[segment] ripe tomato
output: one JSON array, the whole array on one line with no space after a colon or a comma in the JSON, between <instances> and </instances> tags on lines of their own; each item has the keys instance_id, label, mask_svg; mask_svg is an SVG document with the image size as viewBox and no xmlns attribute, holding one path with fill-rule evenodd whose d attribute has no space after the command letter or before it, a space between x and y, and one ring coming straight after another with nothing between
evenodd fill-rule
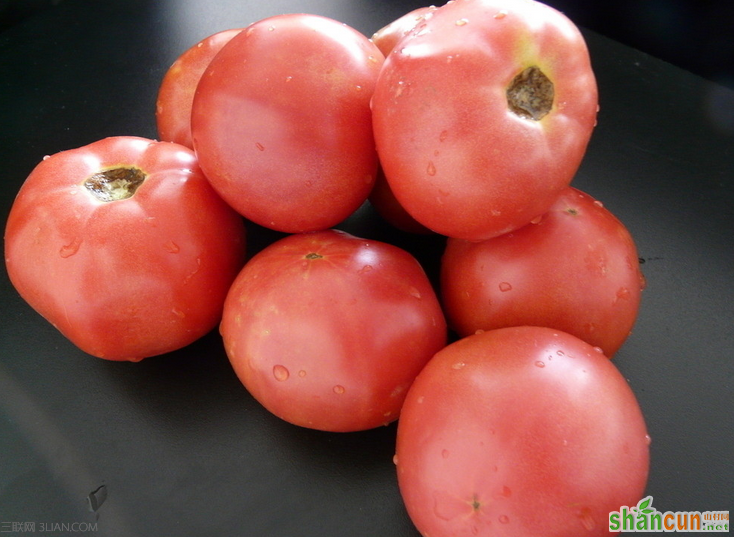
<instances>
[{"instance_id":1,"label":"ripe tomato","mask_svg":"<svg viewBox=\"0 0 734 537\"><path fill-rule=\"evenodd\" d=\"M156 118L158 133L161 140L175 142L193 149L193 144L191 136L191 113L194 94L199 81L206 68L214 57L225 44L241 31L241 29L229 29L214 34L204 39L181 54L166 72L159 89L156 106Z\"/></svg>"},{"instance_id":2,"label":"ripe tomato","mask_svg":"<svg viewBox=\"0 0 734 537\"><path fill-rule=\"evenodd\" d=\"M381 164L396 198L417 221L440 234L470 240L483 240L517 229L547 210L560 192L571 181L583 157L595 123L597 110L597 88L585 42L575 25L561 13L539 2L506 0L455 0L435 10L406 35L385 62L372 99L375 137Z\"/></svg>"},{"instance_id":3,"label":"ripe tomato","mask_svg":"<svg viewBox=\"0 0 734 537\"><path fill-rule=\"evenodd\" d=\"M9 215L5 236L5 256L9 277L21 296L36 310L82 350L100 358L135 361L183 347L210 331L219 322L226 292L244 261L245 233L242 219L217 196L199 169L193 152L181 145L132 137L113 137L47 157L32 171L20 190Z\"/></svg>"},{"instance_id":4,"label":"ripe tomato","mask_svg":"<svg viewBox=\"0 0 734 537\"><path fill-rule=\"evenodd\" d=\"M274 414L291 423L310 428L332 431L352 431L372 428L396 420L408 388L425 363L446 343L446 324L436 296L421 266L408 252L389 244L358 238L343 232L328 230L288 236L268 246L249 261L235 281L225 303L221 331L227 353L237 375L252 395Z\"/></svg>"},{"instance_id":5,"label":"ripe tomato","mask_svg":"<svg viewBox=\"0 0 734 537\"><path fill-rule=\"evenodd\" d=\"M409 514L421 534L433 537L485 536L502 537L548 536L553 537L609 535L607 514L621 505L635 505L642 496L647 480L649 460L649 438L641 411L632 391L613 363L588 344L568 334L541 327L511 327L477 334L457 341L436 354L416 379L408 393L398 425L396 461L399 487Z\"/></svg>"},{"instance_id":6,"label":"ripe tomato","mask_svg":"<svg viewBox=\"0 0 734 537\"><path fill-rule=\"evenodd\" d=\"M474 243L457 239L449 239L441 263L441 288L443 303L449 323L462 336L473 334L475 330L524 325L545 326L568 332L603 350L608 357L613 356L629 335L637 316L644 281L639 265L635 243L625 226L609 211L590 196L569 186L558 198L549 211L539 219L518 230L486 241Z\"/></svg>"},{"instance_id":7,"label":"ripe tomato","mask_svg":"<svg viewBox=\"0 0 734 537\"><path fill-rule=\"evenodd\" d=\"M369 39L352 28L328 18L305 14L291 14L267 18L253 24L232 39L211 62L197 87L192 110L193 143L203 170L215 188L229 204L250 220L269 228L290 233L329 228L346 218L365 201L374 183L377 161L372 132L369 102L384 57Z\"/></svg>"}]
</instances>

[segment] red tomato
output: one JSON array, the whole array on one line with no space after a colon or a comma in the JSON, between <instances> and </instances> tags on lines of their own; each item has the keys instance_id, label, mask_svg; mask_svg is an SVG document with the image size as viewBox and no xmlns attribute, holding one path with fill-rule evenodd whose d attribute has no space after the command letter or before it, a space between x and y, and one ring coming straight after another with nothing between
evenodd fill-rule
<instances>
[{"instance_id":1,"label":"red tomato","mask_svg":"<svg viewBox=\"0 0 734 537\"><path fill-rule=\"evenodd\" d=\"M156 119L159 136L161 140L175 142L193 149L193 144L191 136L191 113L194 94L199 81L206 68L214 57L225 44L241 31L241 29L231 29L216 33L204 39L181 54L167 71L162 81L157 98Z\"/></svg>"},{"instance_id":2,"label":"red tomato","mask_svg":"<svg viewBox=\"0 0 734 537\"><path fill-rule=\"evenodd\" d=\"M375 32L371 39L386 57L394 49L396 44L414 28L419 23L432 16L432 12L439 8L432 6L428 6L413 10L409 12Z\"/></svg>"},{"instance_id":3,"label":"red tomato","mask_svg":"<svg viewBox=\"0 0 734 537\"><path fill-rule=\"evenodd\" d=\"M597 200L569 186L544 216L516 231L485 241L475 243L449 238L441 264L441 284L443 304L450 324L462 336L473 334L475 330L524 325L545 326L568 332L603 350L607 356L612 356L628 337L637 316L644 281L639 265L637 251L632 237L623 224Z\"/></svg>"},{"instance_id":4,"label":"red tomato","mask_svg":"<svg viewBox=\"0 0 734 537\"><path fill-rule=\"evenodd\" d=\"M425 363L446 343L446 325L438 300L421 266L408 252L389 244L358 238L343 232L327 230L288 236L268 246L249 261L235 281L225 303L221 331L228 356L240 380L255 398L274 414L291 423L309 428L333 431L350 431L367 429L391 422L397 418L408 388Z\"/></svg>"},{"instance_id":5,"label":"red tomato","mask_svg":"<svg viewBox=\"0 0 734 537\"><path fill-rule=\"evenodd\" d=\"M44 158L25 181L10 212L5 233L5 256L9 277L21 296L36 310L82 350L100 358L135 361L183 347L213 329L219 322L226 292L244 261L244 227L242 219L218 197L198 168L195 153L181 145L132 137L113 137Z\"/></svg>"},{"instance_id":6,"label":"red tomato","mask_svg":"<svg viewBox=\"0 0 734 537\"><path fill-rule=\"evenodd\" d=\"M369 201L375 209L386 221L399 229L407 232L425 234L432 233L429 229L416 221L402 206L397 200L381 168L378 168L375 185L369 197ZM417 24L426 18L432 16L431 13L437 9L434 5L411 11L377 31L371 38L385 56L392 52L397 42L403 38Z\"/></svg>"},{"instance_id":7,"label":"red tomato","mask_svg":"<svg viewBox=\"0 0 734 537\"><path fill-rule=\"evenodd\" d=\"M194 145L203 170L215 188L229 204L249 219L263 226L280 231L293 232L326 229L344 220L365 201L374 183L377 161L372 132L369 103L377 76L384 59L378 48L367 38L352 28L328 18L304 14L291 14L268 18L253 24L232 39L211 62L197 88L192 111L192 129Z\"/></svg>"},{"instance_id":8,"label":"red tomato","mask_svg":"<svg viewBox=\"0 0 734 537\"><path fill-rule=\"evenodd\" d=\"M538 327L514 327L485 332L457 341L436 354L416 379L406 398L398 425L396 462L399 487L409 514L421 534L433 537L487 536L498 537L556 537L609 535L608 514L622 505L636 505L644 492L648 474L650 441L641 411L632 391L613 363L588 344L566 333Z\"/></svg>"},{"instance_id":9,"label":"red tomato","mask_svg":"<svg viewBox=\"0 0 734 537\"><path fill-rule=\"evenodd\" d=\"M381 164L396 198L417 221L440 234L470 240L483 240L517 229L547 210L560 192L571 181L583 157L596 120L597 88L585 42L575 25L558 11L539 2L506 0L456 0L437 9L416 26L387 57L372 99L375 137Z\"/></svg>"}]
</instances>

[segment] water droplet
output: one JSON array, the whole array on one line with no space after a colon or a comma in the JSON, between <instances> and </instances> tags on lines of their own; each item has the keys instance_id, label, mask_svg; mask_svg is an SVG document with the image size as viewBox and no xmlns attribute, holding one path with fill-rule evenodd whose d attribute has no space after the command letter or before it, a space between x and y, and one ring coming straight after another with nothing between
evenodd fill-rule
<instances>
[{"instance_id":1,"label":"water droplet","mask_svg":"<svg viewBox=\"0 0 734 537\"><path fill-rule=\"evenodd\" d=\"M440 142L444 142L446 139L448 135L448 131L446 130L442 130L439 136L439 140Z\"/></svg>"},{"instance_id":2,"label":"water droplet","mask_svg":"<svg viewBox=\"0 0 734 537\"><path fill-rule=\"evenodd\" d=\"M461 369L467 365L463 362L456 362L458 363L454 363L451 367L452 369L457 370Z\"/></svg>"},{"instance_id":3,"label":"water droplet","mask_svg":"<svg viewBox=\"0 0 734 537\"><path fill-rule=\"evenodd\" d=\"M456 26L463 26L467 24L468 22L469 21L465 18L461 18L463 19L456 20L455 23Z\"/></svg>"},{"instance_id":4,"label":"water droplet","mask_svg":"<svg viewBox=\"0 0 734 537\"><path fill-rule=\"evenodd\" d=\"M651 436L648 434L646 434L645 437L645 444L649 446L651 444L652 440Z\"/></svg>"},{"instance_id":5,"label":"water droplet","mask_svg":"<svg viewBox=\"0 0 734 537\"><path fill-rule=\"evenodd\" d=\"M268 29L268 31L272 32L273 30L274 32L275 27L273 26L269 26Z\"/></svg>"},{"instance_id":6,"label":"water droplet","mask_svg":"<svg viewBox=\"0 0 734 537\"><path fill-rule=\"evenodd\" d=\"M559 356L565 356L565 355L564 351L560 350L559 350L555 353Z\"/></svg>"},{"instance_id":7,"label":"water droplet","mask_svg":"<svg viewBox=\"0 0 734 537\"><path fill-rule=\"evenodd\" d=\"M600 354L604 354L603 348L596 346L592 349L595 351Z\"/></svg>"},{"instance_id":8,"label":"water droplet","mask_svg":"<svg viewBox=\"0 0 734 537\"><path fill-rule=\"evenodd\" d=\"M477 329L474 334L477 335L484 333L486 331L483 329Z\"/></svg>"},{"instance_id":9,"label":"water droplet","mask_svg":"<svg viewBox=\"0 0 734 537\"><path fill-rule=\"evenodd\" d=\"M424 396L419 396L416 400L416 401L418 404L422 404L424 401Z\"/></svg>"},{"instance_id":10,"label":"water droplet","mask_svg":"<svg viewBox=\"0 0 734 537\"><path fill-rule=\"evenodd\" d=\"M511 488L506 485L505 484L502 488L501 495L504 497L510 497L512 493Z\"/></svg>"},{"instance_id":11,"label":"water droplet","mask_svg":"<svg viewBox=\"0 0 734 537\"><path fill-rule=\"evenodd\" d=\"M375 57L370 55L371 56L368 56L367 60L372 63L377 63L378 61L379 60Z\"/></svg>"},{"instance_id":12,"label":"water droplet","mask_svg":"<svg viewBox=\"0 0 734 537\"><path fill-rule=\"evenodd\" d=\"M265 148L264 147L261 143L257 142L255 144L256 149L258 149L260 151L264 151Z\"/></svg>"},{"instance_id":13,"label":"water droplet","mask_svg":"<svg viewBox=\"0 0 734 537\"><path fill-rule=\"evenodd\" d=\"M617 291L616 296L616 298L619 299L629 300L631 294L628 288L624 287L622 287Z\"/></svg>"},{"instance_id":14,"label":"water droplet","mask_svg":"<svg viewBox=\"0 0 734 537\"><path fill-rule=\"evenodd\" d=\"M292 81L293 77L292 76L288 76L285 78L285 82L289 82Z\"/></svg>"},{"instance_id":15,"label":"water droplet","mask_svg":"<svg viewBox=\"0 0 734 537\"><path fill-rule=\"evenodd\" d=\"M44 161L49 159L50 157L50 155L45 155L43 158Z\"/></svg>"},{"instance_id":16,"label":"water droplet","mask_svg":"<svg viewBox=\"0 0 734 537\"><path fill-rule=\"evenodd\" d=\"M360 274L368 272L374 269L373 268L371 265L367 264L368 265L364 265L358 272Z\"/></svg>"},{"instance_id":17,"label":"water droplet","mask_svg":"<svg viewBox=\"0 0 734 537\"><path fill-rule=\"evenodd\" d=\"M62 258L68 258L76 254L81 246L82 240L80 237L76 237L68 244L64 245L60 248L59 253Z\"/></svg>"},{"instance_id":18,"label":"water droplet","mask_svg":"<svg viewBox=\"0 0 734 537\"><path fill-rule=\"evenodd\" d=\"M598 200L596 200L592 203L596 206L600 208L603 208L604 206L602 202Z\"/></svg>"},{"instance_id":19,"label":"water droplet","mask_svg":"<svg viewBox=\"0 0 734 537\"><path fill-rule=\"evenodd\" d=\"M186 316L185 312L175 307L171 310L174 315L182 319L186 317Z\"/></svg>"},{"instance_id":20,"label":"water droplet","mask_svg":"<svg viewBox=\"0 0 734 537\"><path fill-rule=\"evenodd\" d=\"M409 294L415 298L420 299L421 299L421 295L420 291L416 288L412 286L409 289Z\"/></svg>"},{"instance_id":21,"label":"water droplet","mask_svg":"<svg viewBox=\"0 0 734 537\"><path fill-rule=\"evenodd\" d=\"M180 247L175 243L172 241L168 241L165 246L166 250L171 253L177 253L180 251Z\"/></svg>"},{"instance_id":22,"label":"water droplet","mask_svg":"<svg viewBox=\"0 0 734 537\"><path fill-rule=\"evenodd\" d=\"M442 458L446 459L448 458L450 454L449 450L445 449L443 449L441 453Z\"/></svg>"},{"instance_id":23,"label":"water droplet","mask_svg":"<svg viewBox=\"0 0 734 537\"><path fill-rule=\"evenodd\" d=\"M506 292L512 290L512 285L508 282L500 282L498 287L501 292Z\"/></svg>"},{"instance_id":24,"label":"water droplet","mask_svg":"<svg viewBox=\"0 0 734 537\"><path fill-rule=\"evenodd\" d=\"M355 87L356 91L361 91L363 89L361 85L356 85Z\"/></svg>"},{"instance_id":25,"label":"water droplet","mask_svg":"<svg viewBox=\"0 0 734 537\"><path fill-rule=\"evenodd\" d=\"M306 374L307 374L305 370L299 370L298 375L298 376L302 378L306 376Z\"/></svg>"},{"instance_id":26,"label":"water droplet","mask_svg":"<svg viewBox=\"0 0 734 537\"><path fill-rule=\"evenodd\" d=\"M510 521L508 516L506 515L500 515L498 521L502 524L508 524Z\"/></svg>"},{"instance_id":27,"label":"water droplet","mask_svg":"<svg viewBox=\"0 0 734 537\"><path fill-rule=\"evenodd\" d=\"M493 16L493 18L498 19L502 19L506 17L507 16L507 12L503 10L501 11L500 11Z\"/></svg>"},{"instance_id":28,"label":"water droplet","mask_svg":"<svg viewBox=\"0 0 734 537\"><path fill-rule=\"evenodd\" d=\"M428 175L433 176L435 176L436 172L436 168L433 162L429 160L426 171Z\"/></svg>"},{"instance_id":29,"label":"water droplet","mask_svg":"<svg viewBox=\"0 0 734 537\"><path fill-rule=\"evenodd\" d=\"M540 216L537 216L531 220L530 221L531 224L536 224L540 223L543 217L543 215L538 215Z\"/></svg>"},{"instance_id":30,"label":"water droplet","mask_svg":"<svg viewBox=\"0 0 734 537\"><path fill-rule=\"evenodd\" d=\"M289 377L289 370L285 366L277 364L273 368L273 374L274 378L278 381L286 381Z\"/></svg>"},{"instance_id":31,"label":"water droplet","mask_svg":"<svg viewBox=\"0 0 734 537\"><path fill-rule=\"evenodd\" d=\"M343 386L339 385L335 385L333 388L334 393L338 394L342 394L345 392L345 388Z\"/></svg>"},{"instance_id":32,"label":"water droplet","mask_svg":"<svg viewBox=\"0 0 734 537\"><path fill-rule=\"evenodd\" d=\"M537 360L534 365L539 368L543 368L545 367L545 363L543 361Z\"/></svg>"},{"instance_id":33,"label":"water droplet","mask_svg":"<svg viewBox=\"0 0 734 537\"><path fill-rule=\"evenodd\" d=\"M392 459L394 465L397 465L398 463L398 458L397 454L395 454Z\"/></svg>"}]
</instances>

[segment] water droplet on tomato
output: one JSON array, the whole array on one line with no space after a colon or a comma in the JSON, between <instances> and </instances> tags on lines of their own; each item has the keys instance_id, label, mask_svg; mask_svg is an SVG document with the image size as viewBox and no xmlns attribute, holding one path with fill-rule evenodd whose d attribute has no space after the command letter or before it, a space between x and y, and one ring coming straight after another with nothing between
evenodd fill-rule
<instances>
[{"instance_id":1,"label":"water droplet on tomato","mask_svg":"<svg viewBox=\"0 0 734 537\"><path fill-rule=\"evenodd\" d=\"M631 294L628 288L624 287L622 287L617 291L616 296L616 298L619 299L629 300Z\"/></svg>"},{"instance_id":2,"label":"water droplet on tomato","mask_svg":"<svg viewBox=\"0 0 734 537\"><path fill-rule=\"evenodd\" d=\"M416 400L416 401L418 404L422 404L424 401L424 396L419 396Z\"/></svg>"},{"instance_id":3,"label":"water droplet on tomato","mask_svg":"<svg viewBox=\"0 0 734 537\"><path fill-rule=\"evenodd\" d=\"M543 368L545 367L545 363L543 361L537 360L534 365L539 368Z\"/></svg>"},{"instance_id":4,"label":"water droplet on tomato","mask_svg":"<svg viewBox=\"0 0 734 537\"><path fill-rule=\"evenodd\" d=\"M371 56L368 56L367 60L372 63L377 63L378 59L376 57L369 55Z\"/></svg>"},{"instance_id":5,"label":"water droplet on tomato","mask_svg":"<svg viewBox=\"0 0 734 537\"><path fill-rule=\"evenodd\" d=\"M409 289L409 294L415 298L420 299L421 299L421 295L420 291L416 288L412 286Z\"/></svg>"},{"instance_id":6,"label":"water droplet on tomato","mask_svg":"<svg viewBox=\"0 0 734 537\"><path fill-rule=\"evenodd\" d=\"M456 20L455 23L456 26L463 26L467 24L468 22L469 21L465 18L461 18L463 19Z\"/></svg>"},{"instance_id":7,"label":"water droplet on tomato","mask_svg":"<svg viewBox=\"0 0 734 537\"><path fill-rule=\"evenodd\" d=\"M175 243L172 241L168 241L165 246L166 250L171 253L177 253L180 251L180 247Z\"/></svg>"},{"instance_id":8,"label":"water droplet on tomato","mask_svg":"<svg viewBox=\"0 0 734 537\"><path fill-rule=\"evenodd\" d=\"M435 176L436 172L436 168L433 162L429 160L426 171L428 175L433 176Z\"/></svg>"},{"instance_id":9,"label":"water droplet on tomato","mask_svg":"<svg viewBox=\"0 0 734 537\"><path fill-rule=\"evenodd\" d=\"M285 366L278 364L273 367L273 374L274 378L278 381L286 381L289 377L289 370Z\"/></svg>"},{"instance_id":10,"label":"water droplet on tomato","mask_svg":"<svg viewBox=\"0 0 734 537\"><path fill-rule=\"evenodd\" d=\"M458 362L451 365L452 369L457 370L461 369L467 365L463 362Z\"/></svg>"},{"instance_id":11,"label":"water droplet on tomato","mask_svg":"<svg viewBox=\"0 0 734 537\"><path fill-rule=\"evenodd\" d=\"M596 200L592 203L596 206L600 208L603 208L604 206L602 202L598 200Z\"/></svg>"},{"instance_id":12,"label":"water droplet on tomato","mask_svg":"<svg viewBox=\"0 0 734 537\"><path fill-rule=\"evenodd\" d=\"M398 458L397 454L395 454L392 459L394 465L397 465L398 463Z\"/></svg>"},{"instance_id":13,"label":"water droplet on tomato","mask_svg":"<svg viewBox=\"0 0 734 537\"><path fill-rule=\"evenodd\" d=\"M256 149L258 149L260 151L264 151L265 148L264 147L261 143L257 142L255 144Z\"/></svg>"},{"instance_id":14,"label":"water droplet on tomato","mask_svg":"<svg viewBox=\"0 0 734 537\"><path fill-rule=\"evenodd\" d=\"M360 274L368 272L374 269L373 268L371 265L367 264L368 265L364 265L358 272Z\"/></svg>"},{"instance_id":15,"label":"water droplet on tomato","mask_svg":"<svg viewBox=\"0 0 734 537\"><path fill-rule=\"evenodd\" d=\"M511 290L512 290L512 285L508 282L500 282L498 287L501 292L507 292Z\"/></svg>"},{"instance_id":16,"label":"water droplet on tomato","mask_svg":"<svg viewBox=\"0 0 734 537\"><path fill-rule=\"evenodd\" d=\"M443 449L441 453L442 458L447 459L450 455L450 454L449 450L445 449Z\"/></svg>"},{"instance_id":17,"label":"water droplet on tomato","mask_svg":"<svg viewBox=\"0 0 734 537\"><path fill-rule=\"evenodd\" d=\"M512 493L511 488L506 485L505 484L502 488L502 493L501 491L502 496L506 497L510 497Z\"/></svg>"},{"instance_id":18,"label":"water droplet on tomato","mask_svg":"<svg viewBox=\"0 0 734 537\"><path fill-rule=\"evenodd\" d=\"M559 350L555 353L559 356L565 356L565 355L564 351L560 350Z\"/></svg>"},{"instance_id":19,"label":"water droplet on tomato","mask_svg":"<svg viewBox=\"0 0 734 537\"><path fill-rule=\"evenodd\" d=\"M182 319L186 317L186 316L185 312L175 307L171 310L174 315Z\"/></svg>"},{"instance_id":20,"label":"water droplet on tomato","mask_svg":"<svg viewBox=\"0 0 734 537\"><path fill-rule=\"evenodd\" d=\"M44 161L49 159L50 157L50 155L45 155L43 158Z\"/></svg>"},{"instance_id":21,"label":"water droplet on tomato","mask_svg":"<svg viewBox=\"0 0 734 537\"><path fill-rule=\"evenodd\" d=\"M79 237L75 237L70 243L64 245L60 248L59 253L62 258L69 258L77 253L82 243L82 239Z\"/></svg>"},{"instance_id":22,"label":"water droplet on tomato","mask_svg":"<svg viewBox=\"0 0 734 537\"><path fill-rule=\"evenodd\" d=\"M302 378L306 376L307 374L305 370L299 370L298 375L298 376Z\"/></svg>"},{"instance_id":23,"label":"water droplet on tomato","mask_svg":"<svg viewBox=\"0 0 734 537\"><path fill-rule=\"evenodd\" d=\"M478 335L483 333L486 331L483 329L478 329L473 333L476 335Z\"/></svg>"},{"instance_id":24,"label":"water droplet on tomato","mask_svg":"<svg viewBox=\"0 0 734 537\"><path fill-rule=\"evenodd\" d=\"M273 30L274 32L275 27L273 26L269 26L268 29L268 31L272 32Z\"/></svg>"},{"instance_id":25,"label":"water droplet on tomato","mask_svg":"<svg viewBox=\"0 0 734 537\"><path fill-rule=\"evenodd\" d=\"M540 216L537 216L531 220L530 221L531 224L536 224L540 223L543 217L543 215L538 215Z\"/></svg>"},{"instance_id":26,"label":"water droplet on tomato","mask_svg":"<svg viewBox=\"0 0 734 537\"><path fill-rule=\"evenodd\" d=\"M645 441L646 445L650 445L652 441L651 436L648 434L646 434L645 437Z\"/></svg>"},{"instance_id":27,"label":"water droplet on tomato","mask_svg":"<svg viewBox=\"0 0 734 537\"><path fill-rule=\"evenodd\" d=\"M285 78L285 82L289 82L292 81L293 77L292 76L288 76Z\"/></svg>"},{"instance_id":28,"label":"water droplet on tomato","mask_svg":"<svg viewBox=\"0 0 734 537\"><path fill-rule=\"evenodd\" d=\"M506 515L500 515L498 521L502 524L508 524L510 521L509 517Z\"/></svg>"},{"instance_id":29,"label":"water droplet on tomato","mask_svg":"<svg viewBox=\"0 0 734 537\"><path fill-rule=\"evenodd\" d=\"M334 393L338 394L342 394L345 392L345 388L343 386L339 385L335 385L333 388Z\"/></svg>"},{"instance_id":30,"label":"water droplet on tomato","mask_svg":"<svg viewBox=\"0 0 734 537\"><path fill-rule=\"evenodd\" d=\"M596 346L592 349L595 351L600 354L603 354L604 352L602 348L597 346Z\"/></svg>"},{"instance_id":31,"label":"water droplet on tomato","mask_svg":"<svg viewBox=\"0 0 734 537\"><path fill-rule=\"evenodd\" d=\"M507 12L503 10L501 11L500 11L493 16L493 18L498 19L502 19L506 17L507 13Z\"/></svg>"},{"instance_id":32,"label":"water droplet on tomato","mask_svg":"<svg viewBox=\"0 0 734 537\"><path fill-rule=\"evenodd\" d=\"M441 142L445 141L448 135L448 131L446 130L442 130L439 136L439 141Z\"/></svg>"},{"instance_id":33,"label":"water droplet on tomato","mask_svg":"<svg viewBox=\"0 0 734 537\"><path fill-rule=\"evenodd\" d=\"M356 92L357 91L361 91L363 89L361 85L355 85Z\"/></svg>"}]
</instances>

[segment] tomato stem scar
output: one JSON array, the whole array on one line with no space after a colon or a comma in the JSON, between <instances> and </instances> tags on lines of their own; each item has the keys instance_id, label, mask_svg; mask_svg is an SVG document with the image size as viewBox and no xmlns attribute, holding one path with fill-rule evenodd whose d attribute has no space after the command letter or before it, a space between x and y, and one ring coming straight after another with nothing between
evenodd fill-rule
<instances>
[{"instance_id":1,"label":"tomato stem scar","mask_svg":"<svg viewBox=\"0 0 734 537\"><path fill-rule=\"evenodd\" d=\"M83 186L100 201L107 202L115 201L129 198L133 196L138 188L147 178L147 174L137 167L124 167L120 166L101 171L93 174L84 181Z\"/></svg>"},{"instance_id":2,"label":"tomato stem scar","mask_svg":"<svg viewBox=\"0 0 734 537\"><path fill-rule=\"evenodd\" d=\"M315 259L319 259L323 257L323 256L317 253L313 252L311 252L305 256L305 258L310 260Z\"/></svg>"},{"instance_id":3,"label":"tomato stem scar","mask_svg":"<svg viewBox=\"0 0 734 537\"><path fill-rule=\"evenodd\" d=\"M538 121L548 114L552 108L554 97L554 84L537 66L532 66L525 69L512 80L506 91L508 104L511 111L522 118Z\"/></svg>"}]
</instances>

